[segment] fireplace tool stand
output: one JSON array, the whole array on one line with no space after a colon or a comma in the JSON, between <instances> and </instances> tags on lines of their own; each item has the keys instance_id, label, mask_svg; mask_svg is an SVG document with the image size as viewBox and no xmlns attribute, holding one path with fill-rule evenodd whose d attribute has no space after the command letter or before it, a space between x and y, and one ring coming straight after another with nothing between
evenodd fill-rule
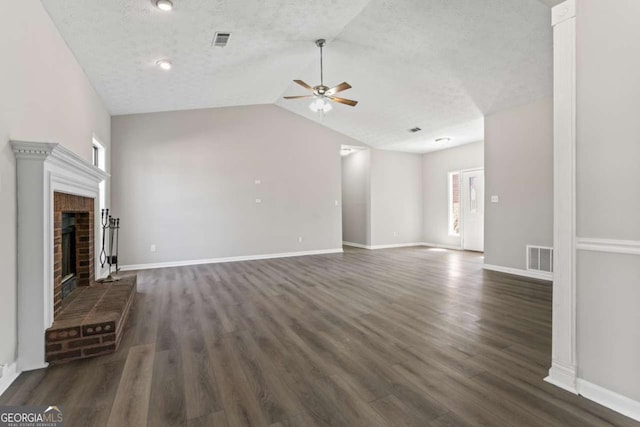
<instances>
[{"instance_id":1,"label":"fireplace tool stand","mask_svg":"<svg viewBox=\"0 0 640 427\"><path fill-rule=\"evenodd\" d=\"M105 283L114 282L120 280L117 274L119 270L118 261L119 224L120 220L119 218L113 218L109 213L109 209L102 209L101 213L102 239L102 245L100 255L101 268L108 264L108 276L99 281Z\"/></svg>"}]
</instances>

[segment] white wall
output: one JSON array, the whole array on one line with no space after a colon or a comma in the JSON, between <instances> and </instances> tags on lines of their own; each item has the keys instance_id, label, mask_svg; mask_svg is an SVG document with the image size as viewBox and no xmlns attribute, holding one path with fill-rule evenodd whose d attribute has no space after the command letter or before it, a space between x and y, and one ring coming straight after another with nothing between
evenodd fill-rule
<instances>
[{"instance_id":1,"label":"white wall","mask_svg":"<svg viewBox=\"0 0 640 427\"><path fill-rule=\"evenodd\" d=\"M467 169L484 168L484 143L481 141L444 150L427 153L423 155L423 188L424 200L423 207L424 237L423 241L432 244L456 247L461 247L461 236L449 236L449 173Z\"/></svg>"},{"instance_id":2,"label":"white wall","mask_svg":"<svg viewBox=\"0 0 640 427\"><path fill-rule=\"evenodd\" d=\"M369 246L370 244L370 172L371 150L366 149L354 152L342 158L342 225L343 241Z\"/></svg>"},{"instance_id":3,"label":"white wall","mask_svg":"<svg viewBox=\"0 0 640 427\"><path fill-rule=\"evenodd\" d=\"M0 270L2 274L0 287L0 364L10 363L15 359L17 326L16 321L16 251L16 164L9 140L20 140L47 142L58 142L90 161L93 132L110 149L110 116L41 4L38 0L4 1L0 15L0 57L2 61L0 68Z\"/></svg>"},{"instance_id":4,"label":"white wall","mask_svg":"<svg viewBox=\"0 0 640 427\"><path fill-rule=\"evenodd\" d=\"M578 2L576 43L577 49L577 234L581 238L636 241L640 241L640 177L640 78L640 27L636 19L640 14L640 3L636 0L586 0ZM640 258L636 255L579 251L577 263L577 315L578 377L640 402Z\"/></svg>"},{"instance_id":5,"label":"white wall","mask_svg":"<svg viewBox=\"0 0 640 427\"><path fill-rule=\"evenodd\" d=\"M553 242L553 119L552 98L547 98L490 115L485 117L485 264L524 270L526 266L526 244L552 246ZM490 202L491 195L499 196L499 203L495 204Z\"/></svg>"},{"instance_id":6,"label":"white wall","mask_svg":"<svg viewBox=\"0 0 640 427\"><path fill-rule=\"evenodd\" d=\"M339 152L341 144L355 144L353 140L274 105L251 106L120 116L113 117L112 125L113 190L112 195L114 214L121 218L120 260L125 265L170 262L341 248L341 161ZM152 244L156 244L157 252L149 252ZM255 202L256 197L262 199L261 205Z\"/></svg>"},{"instance_id":7,"label":"white wall","mask_svg":"<svg viewBox=\"0 0 640 427\"><path fill-rule=\"evenodd\" d=\"M410 243L422 242L422 210L423 196L422 173L422 155L380 150L371 150L371 211L370 215L371 233L371 246Z\"/></svg>"}]
</instances>

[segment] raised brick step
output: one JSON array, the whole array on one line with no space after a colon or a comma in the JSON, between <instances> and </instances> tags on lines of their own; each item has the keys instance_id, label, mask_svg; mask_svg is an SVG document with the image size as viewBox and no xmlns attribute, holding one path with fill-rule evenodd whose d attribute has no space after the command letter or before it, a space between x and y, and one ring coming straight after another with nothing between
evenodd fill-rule
<instances>
[{"instance_id":1,"label":"raised brick step","mask_svg":"<svg viewBox=\"0 0 640 427\"><path fill-rule=\"evenodd\" d=\"M82 358L96 356L111 353L116 351L120 343L126 322L136 294L137 275L126 275L119 282L105 283L98 283L91 286L78 287L65 300L63 307L57 315L52 326L46 332L45 340L46 346L46 361L50 363L59 363Z\"/></svg>"}]
</instances>

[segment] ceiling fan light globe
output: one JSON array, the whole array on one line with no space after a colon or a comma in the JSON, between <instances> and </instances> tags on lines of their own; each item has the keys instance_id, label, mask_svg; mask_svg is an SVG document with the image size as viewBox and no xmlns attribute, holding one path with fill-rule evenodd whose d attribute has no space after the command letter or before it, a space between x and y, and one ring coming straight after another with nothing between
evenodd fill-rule
<instances>
[{"instance_id":1,"label":"ceiling fan light globe","mask_svg":"<svg viewBox=\"0 0 640 427\"><path fill-rule=\"evenodd\" d=\"M322 97L319 97L313 101L309 106L310 109L314 112L321 112L326 113L332 110L332 106L330 102L326 99Z\"/></svg>"},{"instance_id":2,"label":"ceiling fan light globe","mask_svg":"<svg viewBox=\"0 0 640 427\"><path fill-rule=\"evenodd\" d=\"M156 3L156 7L161 10L167 12L167 11L171 11L173 8L173 4L171 0L157 0Z\"/></svg>"}]
</instances>

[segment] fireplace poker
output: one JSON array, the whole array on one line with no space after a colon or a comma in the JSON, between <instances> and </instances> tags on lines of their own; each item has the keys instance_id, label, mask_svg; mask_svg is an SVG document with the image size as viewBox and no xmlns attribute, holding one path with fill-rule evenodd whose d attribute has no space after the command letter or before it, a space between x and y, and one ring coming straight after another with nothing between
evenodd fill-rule
<instances>
[{"instance_id":1,"label":"fireplace poker","mask_svg":"<svg viewBox=\"0 0 640 427\"><path fill-rule=\"evenodd\" d=\"M115 224L115 264L116 268L115 270L116 274L119 270L118 263L118 253L119 233L119 227L120 229L119 223L120 219L116 217Z\"/></svg>"},{"instance_id":2,"label":"fireplace poker","mask_svg":"<svg viewBox=\"0 0 640 427\"><path fill-rule=\"evenodd\" d=\"M102 246L100 255L99 260L100 258L101 267L104 267L107 260L105 250L105 236L107 227L108 215L109 209L101 209L101 213L102 237Z\"/></svg>"}]
</instances>

